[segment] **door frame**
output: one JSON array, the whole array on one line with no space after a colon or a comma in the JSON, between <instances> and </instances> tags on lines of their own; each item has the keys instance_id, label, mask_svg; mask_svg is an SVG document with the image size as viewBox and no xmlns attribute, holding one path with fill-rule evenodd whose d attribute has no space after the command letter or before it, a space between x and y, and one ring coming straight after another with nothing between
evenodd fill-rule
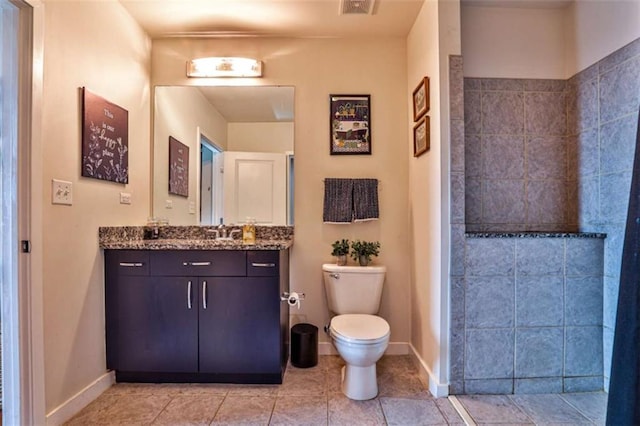
<instances>
[{"instance_id":1,"label":"door frame","mask_svg":"<svg viewBox=\"0 0 640 426\"><path fill-rule=\"evenodd\" d=\"M212 223L209 225L214 225L218 224L219 220L223 213L222 208L222 197L220 194L222 187L222 179L218 165L218 158L224 151L214 140L205 134L199 126L197 128L197 141L198 153L197 170L198 182L197 201L196 205L198 217L198 223L202 225L202 199L201 195L202 185L202 151L203 147L208 150L212 151L213 155L212 166L212 207Z\"/></svg>"},{"instance_id":2,"label":"door frame","mask_svg":"<svg viewBox=\"0 0 640 426\"><path fill-rule=\"evenodd\" d=\"M44 5L41 0L8 0L18 8L19 21L18 65L19 69L18 94L18 113L17 228L17 239L30 241L30 253L19 252L17 256L17 288L14 294L17 298L16 309L11 313L18 342L18 349L12 365L8 366L16 377L11 378L11 390L20 394L16 402L2 415L6 424L46 424L46 410L44 380L44 357L42 279L42 241L31 236L42 236L42 172L41 139L44 35ZM15 250L19 251L19 242L15 241Z\"/></svg>"}]
</instances>

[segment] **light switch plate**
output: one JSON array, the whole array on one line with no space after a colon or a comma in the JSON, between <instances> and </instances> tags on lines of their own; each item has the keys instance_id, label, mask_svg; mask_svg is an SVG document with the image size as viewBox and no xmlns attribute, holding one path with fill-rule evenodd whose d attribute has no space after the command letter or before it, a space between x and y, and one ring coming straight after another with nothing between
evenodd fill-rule
<instances>
[{"instance_id":1,"label":"light switch plate","mask_svg":"<svg viewBox=\"0 0 640 426\"><path fill-rule=\"evenodd\" d=\"M120 204L131 204L131 194L129 193L124 192L120 192Z\"/></svg>"},{"instance_id":2,"label":"light switch plate","mask_svg":"<svg viewBox=\"0 0 640 426\"><path fill-rule=\"evenodd\" d=\"M168 209L172 209L172 200L166 200L165 203L165 208Z\"/></svg>"},{"instance_id":3,"label":"light switch plate","mask_svg":"<svg viewBox=\"0 0 640 426\"><path fill-rule=\"evenodd\" d=\"M72 182L55 179L52 179L52 204L72 205L73 201L73 193Z\"/></svg>"},{"instance_id":4,"label":"light switch plate","mask_svg":"<svg viewBox=\"0 0 640 426\"><path fill-rule=\"evenodd\" d=\"M189 214L195 214L196 212L196 205L194 201L190 201L192 202L189 202Z\"/></svg>"}]
</instances>

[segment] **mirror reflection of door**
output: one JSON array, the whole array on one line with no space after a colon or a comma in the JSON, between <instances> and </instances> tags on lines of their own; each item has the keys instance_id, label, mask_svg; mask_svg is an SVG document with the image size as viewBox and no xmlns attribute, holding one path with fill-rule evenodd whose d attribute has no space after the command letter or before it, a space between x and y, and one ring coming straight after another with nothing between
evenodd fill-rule
<instances>
[{"instance_id":1,"label":"mirror reflection of door","mask_svg":"<svg viewBox=\"0 0 640 426\"><path fill-rule=\"evenodd\" d=\"M222 222L222 205L223 197L222 193L221 160L221 150L212 142L203 135L201 135L200 150L200 159L201 163L200 168L201 172L200 181L200 223L203 225L214 225Z\"/></svg>"},{"instance_id":2,"label":"mirror reflection of door","mask_svg":"<svg viewBox=\"0 0 640 426\"><path fill-rule=\"evenodd\" d=\"M287 225L287 155L283 153L268 153L224 151L224 158L224 219L226 223L243 223L250 218L260 225Z\"/></svg>"}]
</instances>

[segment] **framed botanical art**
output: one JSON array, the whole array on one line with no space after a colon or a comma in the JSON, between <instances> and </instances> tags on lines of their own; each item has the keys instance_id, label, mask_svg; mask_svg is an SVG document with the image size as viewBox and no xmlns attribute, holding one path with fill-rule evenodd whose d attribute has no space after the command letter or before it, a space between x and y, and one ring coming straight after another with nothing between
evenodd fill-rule
<instances>
[{"instance_id":1,"label":"framed botanical art","mask_svg":"<svg viewBox=\"0 0 640 426\"><path fill-rule=\"evenodd\" d=\"M351 154L371 154L371 118L370 95L330 95L330 155Z\"/></svg>"},{"instance_id":2,"label":"framed botanical art","mask_svg":"<svg viewBox=\"0 0 640 426\"><path fill-rule=\"evenodd\" d=\"M169 141L169 193L186 197L189 195L189 147L183 144L174 138L170 136Z\"/></svg>"},{"instance_id":3,"label":"framed botanical art","mask_svg":"<svg viewBox=\"0 0 640 426\"><path fill-rule=\"evenodd\" d=\"M430 149L430 116L423 116L419 121L414 127L413 132L414 157L418 157Z\"/></svg>"},{"instance_id":4,"label":"framed botanical art","mask_svg":"<svg viewBox=\"0 0 640 426\"><path fill-rule=\"evenodd\" d=\"M81 88L82 100L82 176L125 184L128 183L128 111L121 107L100 97L83 87Z\"/></svg>"},{"instance_id":5,"label":"framed botanical art","mask_svg":"<svg viewBox=\"0 0 640 426\"><path fill-rule=\"evenodd\" d=\"M430 105L429 78L425 76L413 92L413 113L414 121L418 121L421 117L429 111Z\"/></svg>"}]
</instances>

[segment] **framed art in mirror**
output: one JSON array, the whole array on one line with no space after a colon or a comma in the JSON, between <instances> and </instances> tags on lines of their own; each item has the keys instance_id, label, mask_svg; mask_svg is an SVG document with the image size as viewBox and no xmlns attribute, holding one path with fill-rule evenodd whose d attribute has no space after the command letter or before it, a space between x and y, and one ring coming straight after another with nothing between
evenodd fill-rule
<instances>
[{"instance_id":1,"label":"framed art in mirror","mask_svg":"<svg viewBox=\"0 0 640 426\"><path fill-rule=\"evenodd\" d=\"M413 92L413 112L414 122L418 121L421 117L429 111L430 107L429 79L429 78L425 76Z\"/></svg>"},{"instance_id":2,"label":"framed art in mirror","mask_svg":"<svg viewBox=\"0 0 640 426\"><path fill-rule=\"evenodd\" d=\"M330 120L331 125L330 134L330 155L357 154L371 155L371 120L370 95L330 95Z\"/></svg>"},{"instance_id":3,"label":"framed art in mirror","mask_svg":"<svg viewBox=\"0 0 640 426\"><path fill-rule=\"evenodd\" d=\"M189 147L170 136L169 139L169 193L172 194L188 197L189 193Z\"/></svg>"},{"instance_id":4,"label":"framed art in mirror","mask_svg":"<svg viewBox=\"0 0 640 426\"><path fill-rule=\"evenodd\" d=\"M414 127L413 133L414 157L418 157L430 149L430 116L423 116L419 121Z\"/></svg>"}]
</instances>

